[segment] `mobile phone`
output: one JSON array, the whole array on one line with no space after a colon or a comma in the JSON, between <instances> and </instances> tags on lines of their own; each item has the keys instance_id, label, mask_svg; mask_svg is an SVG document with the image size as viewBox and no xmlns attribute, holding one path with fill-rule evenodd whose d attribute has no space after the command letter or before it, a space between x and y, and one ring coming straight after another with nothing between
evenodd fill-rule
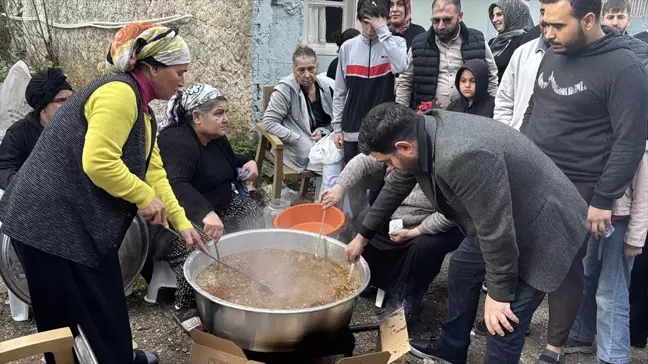
<instances>
[{"instance_id":1,"label":"mobile phone","mask_svg":"<svg viewBox=\"0 0 648 364\"><path fill-rule=\"evenodd\" d=\"M608 238L613 234L615 230L613 226L611 225L609 226L607 226L605 232L605 238Z\"/></svg>"}]
</instances>

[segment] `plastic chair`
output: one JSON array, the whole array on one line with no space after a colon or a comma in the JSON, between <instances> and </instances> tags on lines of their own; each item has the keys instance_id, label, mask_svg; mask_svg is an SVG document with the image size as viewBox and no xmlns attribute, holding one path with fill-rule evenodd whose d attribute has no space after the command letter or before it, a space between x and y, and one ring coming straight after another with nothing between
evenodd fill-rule
<instances>
[{"instance_id":1,"label":"plastic chair","mask_svg":"<svg viewBox=\"0 0 648 364\"><path fill-rule=\"evenodd\" d=\"M177 288L176 279L176 274L171 269L168 263L164 261L155 261L153 267L153 274L147 288L147 293L144 299L147 303L155 304L157 301L158 292L160 288Z\"/></svg>"}]
</instances>

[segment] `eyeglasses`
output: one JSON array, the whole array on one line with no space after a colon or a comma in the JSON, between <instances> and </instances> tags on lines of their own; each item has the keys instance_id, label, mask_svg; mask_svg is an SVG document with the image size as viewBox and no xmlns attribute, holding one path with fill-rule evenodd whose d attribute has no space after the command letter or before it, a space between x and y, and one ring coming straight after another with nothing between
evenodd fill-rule
<instances>
[{"instance_id":1,"label":"eyeglasses","mask_svg":"<svg viewBox=\"0 0 648 364\"><path fill-rule=\"evenodd\" d=\"M454 17L436 18L432 18L431 20L433 24L438 24L442 22L446 25L451 25L454 20L457 16L452 16Z\"/></svg>"}]
</instances>

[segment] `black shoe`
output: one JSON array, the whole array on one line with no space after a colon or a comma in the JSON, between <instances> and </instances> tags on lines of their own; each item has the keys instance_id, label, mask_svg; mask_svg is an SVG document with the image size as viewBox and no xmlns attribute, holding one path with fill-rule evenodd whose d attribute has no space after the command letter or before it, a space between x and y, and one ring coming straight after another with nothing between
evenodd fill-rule
<instances>
[{"instance_id":1,"label":"black shoe","mask_svg":"<svg viewBox=\"0 0 648 364\"><path fill-rule=\"evenodd\" d=\"M581 342L574 340L570 338L564 346L564 350L565 354L572 354L577 353L588 354L592 354L596 352L596 348L592 342L587 343L585 342Z\"/></svg>"},{"instance_id":2,"label":"black shoe","mask_svg":"<svg viewBox=\"0 0 648 364\"><path fill-rule=\"evenodd\" d=\"M565 360L564 354L559 354L544 348L539 357L537 364L564 364Z\"/></svg>"},{"instance_id":3,"label":"black shoe","mask_svg":"<svg viewBox=\"0 0 648 364\"><path fill-rule=\"evenodd\" d=\"M488 336L489 334L484 320L481 320L475 324L473 328L473 331L476 335L484 337Z\"/></svg>"},{"instance_id":4,"label":"black shoe","mask_svg":"<svg viewBox=\"0 0 648 364\"><path fill-rule=\"evenodd\" d=\"M474 325L473 330L475 334L475 335L485 337L489 335L490 335L487 328L484 320L482 319ZM527 337L531 335L531 330L529 327L525 332L525 336Z\"/></svg>"},{"instance_id":5,"label":"black shoe","mask_svg":"<svg viewBox=\"0 0 648 364\"><path fill-rule=\"evenodd\" d=\"M148 352L145 352L141 350L134 350L134 355L133 364L158 364L159 362L159 358L157 354Z\"/></svg>"},{"instance_id":6,"label":"black shoe","mask_svg":"<svg viewBox=\"0 0 648 364\"><path fill-rule=\"evenodd\" d=\"M431 339L414 339L409 341L410 345L410 353L416 357L420 359L424 359L429 358L434 360L436 364L461 364L466 362L455 361L451 361L447 359L442 356L440 348L438 348L438 340L435 338Z\"/></svg>"}]
</instances>

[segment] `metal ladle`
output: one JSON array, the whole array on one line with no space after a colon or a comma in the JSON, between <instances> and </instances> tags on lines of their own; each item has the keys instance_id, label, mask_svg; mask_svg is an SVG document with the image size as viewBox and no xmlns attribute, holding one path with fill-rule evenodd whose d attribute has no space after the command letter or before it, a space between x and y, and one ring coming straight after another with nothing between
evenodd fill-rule
<instances>
[{"instance_id":1,"label":"metal ladle","mask_svg":"<svg viewBox=\"0 0 648 364\"><path fill-rule=\"evenodd\" d=\"M252 281L255 282L270 292L276 295L276 291L266 282L262 280L258 280L237 269L230 265L223 262L218 258L210 254L207 250L199 249L201 252L218 263L230 269ZM164 228L178 238L186 242L184 238L178 233L170 228L164 227ZM217 250L218 255L218 247Z\"/></svg>"}]
</instances>

